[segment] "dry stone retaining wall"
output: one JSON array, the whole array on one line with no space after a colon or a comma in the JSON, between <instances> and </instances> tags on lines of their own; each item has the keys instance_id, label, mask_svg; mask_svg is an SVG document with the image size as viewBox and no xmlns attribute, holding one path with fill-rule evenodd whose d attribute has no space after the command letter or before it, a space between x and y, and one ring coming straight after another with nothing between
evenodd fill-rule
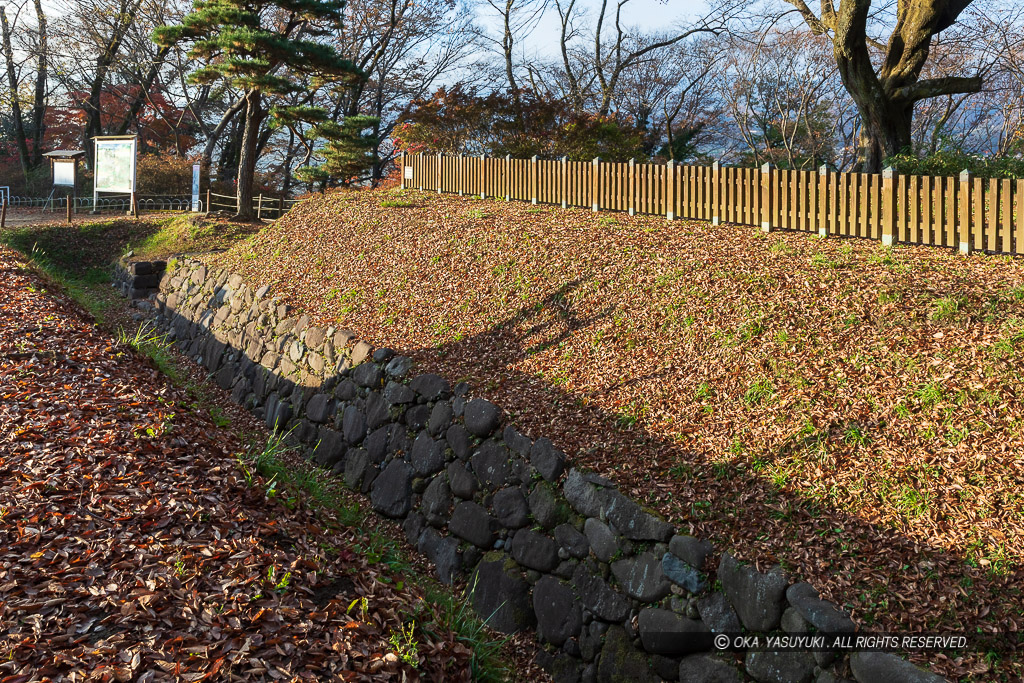
<instances>
[{"instance_id":1,"label":"dry stone retaining wall","mask_svg":"<svg viewBox=\"0 0 1024 683\"><path fill-rule=\"evenodd\" d=\"M715 551L709 542L685 535L617 490L613 481L574 467L548 438L529 438L506 424L497 405L472 396L469 387L432 374L414 374L412 359L372 346L347 330L317 327L270 296L267 288L252 289L239 276L188 261L169 265L155 297L155 316L179 348L205 367L232 398L304 447L308 457L369 497L376 513L401 521L408 541L435 564L438 577L446 583L466 576L474 609L500 632L534 629L542 645L541 663L559 681L721 681L832 682L851 676L861 683L943 680L889 653L714 652L714 633L842 633L855 631L851 619L805 583L791 584L778 567L763 574L722 553L715 577L703 572ZM140 276L160 267L135 263L125 269Z\"/></svg>"},{"instance_id":2,"label":"dry stone retaining wall","mask_svg":"<svg viewBox=\"0 0 1024 683\"><path fill-rule=\"evenodd\" d=\"M131 299L146 299L157 292L167 266L165 261L130 261L126 260L117 263L114 270L113 284L125 296Z\"/></svg>"}]
</instances>

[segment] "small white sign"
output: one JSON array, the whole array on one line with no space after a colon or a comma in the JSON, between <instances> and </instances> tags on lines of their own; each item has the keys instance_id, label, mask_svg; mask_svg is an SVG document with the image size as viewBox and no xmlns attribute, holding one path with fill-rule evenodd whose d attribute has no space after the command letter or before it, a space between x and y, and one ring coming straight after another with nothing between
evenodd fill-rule
<instances>
[{"instance_id":1,"label":"small white sign","mask_svg":"<svg viewBox=\"0 0 1024 683\"><path fill-rule=\"evenodd\" d=\"M406 166L404 169L404 178L407 180L412 180L414 176L413 175L413 166Z\"/></svg>"},{"instance_id":2,"label":"small white sign","mask_svg":"<svg viewBox=\"0 0 1024 683\"><path fill-rule=\"evenodd\" d=\"M192 212L200 212L200 165L198 164L193 165L192 184Z\"/></svg>"},{"instance_id":3,"label":"small white sign","mask_svg":"<svg viewBox=\"0 0 1024 683\"><path fill-rule=\"evenodd\" d=\"M53 182L54 186L63 187L75 187L75 171L76 163L72 160L54 160L53 165Z\"/></svg>"}]
</instances>

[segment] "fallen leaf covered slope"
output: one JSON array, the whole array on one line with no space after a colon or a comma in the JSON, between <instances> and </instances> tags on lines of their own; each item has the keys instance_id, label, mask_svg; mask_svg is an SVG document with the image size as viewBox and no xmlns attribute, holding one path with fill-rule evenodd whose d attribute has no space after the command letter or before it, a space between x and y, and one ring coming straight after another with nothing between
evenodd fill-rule
<instances>
[{"instance_id":1,"label":"fallen leaf covered slope","mask_svg":"<svg viewBox=\"0 0 1024 683\"><path fill-rule=\"evenodd\" d=\"M319 323L348 326L376 344L393 347L453 379L468 379L532 435L547 435L587 466L612 474L622 486L692 531L757 562L780 561L852 611L859 622L894 629L1017 629L1023 623L1020 588L1024 555L1024 395L1024 271L1019 260L921 247L885 248L874 242L785 233L763 234L752 228L614 214L404 191L339 193L304 203L283 219L213 260L242 274L255 286L267 284ZM976 653L943 665L952 674L987 671L991 661Z\"/></svg>"},{"instance_id":2,"label":"fallen leaf covered slope","mask_svg":"<svg viewBox=\"0 0 1024 683\"><path fill-rule=\"evenodd\" d=\"M98 331L67 298L51 292L10 250L0 247L0 677L4 680L237 681L468 680L468 649L450 639L416 631L420 660L416 669L400 660L390 638L424 607L419 589L382 581L383 569L352 550L365 542L356 531L329 526L300 503L294 510L266 498L267 483L257 475L250 486L235 460L243 448L231 431L217 428L208 415L192 410L187 394L166 381L148 362Z\"/></svg>"}]
</instances>

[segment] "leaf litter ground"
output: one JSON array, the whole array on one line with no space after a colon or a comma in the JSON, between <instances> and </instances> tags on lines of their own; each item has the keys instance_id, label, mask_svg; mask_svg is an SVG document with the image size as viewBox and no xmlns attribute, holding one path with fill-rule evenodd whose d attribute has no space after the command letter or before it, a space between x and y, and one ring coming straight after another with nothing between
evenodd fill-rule
<instances>
[{"instance_id":1,"label":"leaf litter ground","mask_svg":"<svg viewBox=\"0 0 1024 683\"><path fill-rule=\"evenodd\" d=\"M584 465L612 475L622 488L658 509L673 523L761 565L777 562L847 608L861 625L877 630L1018 633L1024 620L1024 392L1024 270L1019 259L982 255L965 258L945 250L785 233L764 235L752 228L613 214L421 193L345 192L300 205L285 218L212 260L272 289L321 324L342 324L373 342L412 355L427 369L470 381L529 434L549 436ZM915 658L952 677L1021 676L1020 656L988 646L961 653L933 653Z\"/></svg>"},{"instance_id":2,"label":"leaf litter ground","mask_svg":"<svg viewBox=\"0 0 1024 683\"><path fill-rule=\"evenodd\" d=\"M469 649L450 632L428 631L433 622L422 591L358 552L368 544L361 532L329 523L297 499L291 507L267 499L269 483L254 473L250 483L235 459L245 448L234 431L218 428L208 414L192 409L188 393L167 381L149 361L101 333L68 298L53 292L10 250L0 247L0 679L7 683L27 681L240 681L469 680ZM399 658L402 629L412 622L416 614L416 668Z\"/></svg>"}]
</instances>

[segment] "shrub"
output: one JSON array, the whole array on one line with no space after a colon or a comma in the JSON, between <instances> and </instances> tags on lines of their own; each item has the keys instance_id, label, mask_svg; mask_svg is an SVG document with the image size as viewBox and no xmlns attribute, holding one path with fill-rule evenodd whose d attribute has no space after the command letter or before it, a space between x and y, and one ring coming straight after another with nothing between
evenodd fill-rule
<instances>
[{"instance_id":1,"label":"shrub","mask_svg":"<svg viewBox=\"0 0 1024 683\"><path fill-rule=\"evenodd\" d=\"M899 154L888 158L884 165L890 166L898 173L907 175L956 176L965 169L975 176L983 178L1005 178L1009 179L1024 178L1024 159L1013 157L992 157L965 153L961 151L944 149L932 154L920 157L910 153Z\"/></svg>"},{"instance_id":2,"label":"shrub","mask_svg":"<svg viewBox=\"0 0 1024 683\"><path fill-rule=\"evenodd\" d=\"M190 195L192 184L192 167L194 162L187 158L171 154L143 154L138 157L137 166L137 192L141 195Z\"/></svg>"}]
</instances>

